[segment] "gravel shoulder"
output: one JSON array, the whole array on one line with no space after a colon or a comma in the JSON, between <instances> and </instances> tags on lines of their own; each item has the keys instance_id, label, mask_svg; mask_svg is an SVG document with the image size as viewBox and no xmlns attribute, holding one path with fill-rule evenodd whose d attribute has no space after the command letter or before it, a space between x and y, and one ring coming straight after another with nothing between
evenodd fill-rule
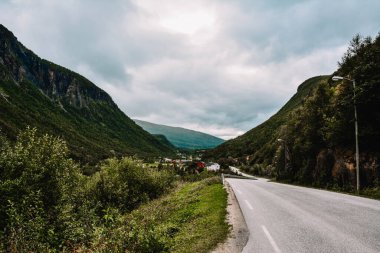
<instances>
[{"instance_id":1,"label":"gravel shoulder","mask_svg":"<svg viewBox=\"0 0 380 253\"><path fill-rule=\"evenodd\" d=\"M247 243L249 236L249 231L238 202L235 195L233 190L227 181L225 181L225 188L228 194L228 198L227 213L228 211L227 220L231 226L231 230L227 239L225 242L219 244L216 249L213 250L212 253L240 253L243 249Z\"/></svg>"}]
</instances>

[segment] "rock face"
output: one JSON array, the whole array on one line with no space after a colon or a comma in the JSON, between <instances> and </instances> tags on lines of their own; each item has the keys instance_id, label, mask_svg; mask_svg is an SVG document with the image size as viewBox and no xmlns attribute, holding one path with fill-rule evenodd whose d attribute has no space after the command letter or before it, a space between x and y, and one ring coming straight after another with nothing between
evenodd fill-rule
<instances>
[{"instance_id":1,"label":"rock face","mask_svg":"<svg viewBox=\"0 0 380 253\"><path fill-rule=\"evenodd\" d=\"M39 57L21 44L13 34L0 24L0 130L11 138L15 138L18 132L27 126L36 127L43 132L61 136L67 141L74 158L88 162L94 162L112 155L124 155L157 156L174 152L171 148L164 144L137 125L119 109L108 94L84 77L70 70L50 62Z\"/></svg>"},{"instance_id":2,"label":"rock face","mask_svg":"<svg viewBox=\"0 0 380 253\"><path fill-rule=\"evenodd\" d=\"M79 108L88 107L91 100L101 101L106 103L111 106L116 106L109 95L85 78L69 70L42 59L26 48L22 44L18 42L16 37L2 25L0 25L0 64L4 65L9 71L11 78L17 83L28 80L34 84L47 96L53 100L58 101L63 104L68 104Z\"/></svg>"}]
</instances>

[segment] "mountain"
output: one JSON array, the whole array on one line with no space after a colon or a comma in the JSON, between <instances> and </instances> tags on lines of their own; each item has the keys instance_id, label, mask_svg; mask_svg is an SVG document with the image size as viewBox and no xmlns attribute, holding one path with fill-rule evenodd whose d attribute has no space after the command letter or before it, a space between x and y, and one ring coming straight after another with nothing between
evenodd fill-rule
<instances>
[{"instance_id":1,"label":"mountain","mask_svg":"<svg viewBox=\"0 0 380 253\"><path fill-rule=\"evenodd\" d=\"M155 156L174 152L169 146L163 144L156 138L144 130L122 112L107 93L82 76L70 70L40 58L21 44L13 34L4 26L0 25L0 127L2 132L12 139L16 137L19 131L29 126L38 128L39 132L52 134L63 137L67 142L73 158L86 162L94 162L112 155L126 155Z\"/></svg>"},{"instance_id":2,"label":"mountain","mask_svg":"<svg viewBox=\"0 0 380 253\"><path fill-rule=\"evenodd\" d=\"M157 139L164 145L171 149L176 149L176 147L167 139L165 135L157 134L151 134Z\"/></svg>"},{"instance_id":3,"label":"mountain","mask_svg":"<svg viewBox=\"0 0 380 253\"><path fill-rule=\"evenodd\" d=\"M206 157L212 157L216 159L220 158L237 157L244 157L248 156L252 159L252 155L262 162L270 163L274 152L273 145L280 136L281 132L281 127L286 123L289 118L289 116L292 112L303 104L306 98L312 94L313 90L317 87L320 82L326 82L329 76L319 76L308 79L299 86L295 95L275 114L273 116L263 123L240 136L231 140L227 141L214 149L210 150L206 153Z\"/></svg>"},{"instance_id":4,"label":"mountain","mask_svg":"<svg viewBox=\"0 0 380 253\"><path fill-rule=\"evenodd\" d=\"M206 149L213 148L223 143L224 140L211 135L183 128L178 127L174 127L163 125L161 125L135 119L134 121L144 129L150 133L155 134L164 135L175 147L183 149Z\"/></svg>"},{"instance_id":5,"label":"mountain","mask_svg":"<svg viewBox=\"0 0 380 253\"><path fill-rule=\"evenodd\" d=\"M380 33L374 40L369 37L364 38L358 35L353 38L347 51L338 64L339 68L330 76L323 76L311 78L300 85L297 92L281 110L265 122L239 137L229 141L207 152L204 157L237 164L247 171L289 182L327 188L338 189L354 192L357 186L357 162L360 164L358 169L361 192L380 198L380 112L379 108L380 102ZM358 142L356 141L355 114L358 120ZM357 142L359 147L359 160L356 161L356 146ZM340 76L333 80L332 76Z\"/></svg>"}]
</instances>

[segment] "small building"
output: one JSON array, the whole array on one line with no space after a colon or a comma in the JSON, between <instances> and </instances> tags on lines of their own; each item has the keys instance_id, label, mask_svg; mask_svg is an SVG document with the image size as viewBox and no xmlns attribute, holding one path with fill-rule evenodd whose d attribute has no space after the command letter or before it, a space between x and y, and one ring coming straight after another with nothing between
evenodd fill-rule
<instances>
[{"instance_id":1,"label":"small building","mask_svg":"<svg viewBox=\"0 0 380 253\"><path fill-rule=\"evenodd\" d=\"M204 169L206 166L207 165L203 162L200 161L196 162L197 168L200 169Z\"/></svg>"},{"instance_id":2,"label":"small building","mask_svg":"<svg viewBox=\"0 0 380 253\"><path fill-rule=\"evenodd\" d=\"M220 165L217 163L210 163L212 164L208 164L207 169L207 171L219 171L220 169Z\"/></svg>"},{"instance_id":3,"label":"small building","mask_svg":"<svg viewBox=\"0 0 380 253\"><path fill-rule=\"evenodd\" d=\"M169 158L165 158L162 160L166 163L171 163L173 160Z\"/></svg>"}]
</instances>

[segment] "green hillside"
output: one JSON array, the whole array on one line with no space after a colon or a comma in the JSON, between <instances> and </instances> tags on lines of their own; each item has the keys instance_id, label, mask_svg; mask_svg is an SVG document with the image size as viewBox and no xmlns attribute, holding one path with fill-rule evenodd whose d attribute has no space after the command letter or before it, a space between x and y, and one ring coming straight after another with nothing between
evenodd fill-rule
<instances>
[{"instance_id":1,"label":"green hillside","mask_svg":"<svg viewBox=\"0 0 380 253\"><path fill-rule=\"evenodd\" d=\"M176 149L176 147L167 139L165 135L155 134L152 135L161 142L161 144L165 145L166 146L171 149Z\"/></svg>"},{"instance_id":2,"label":"green hillside","mask_svg":"<svg viewBox=\"0 0 380 253\"><path fill-rule=\"evenodd\" d=\"M241 136L226 142L204 155L209 159L236 158L227 160L238 164L244 169L255 174L268 176L284 181L343 190L352 191L356 188L354 109L356 103L359 126L360 172L360 182L361 188L368 192L376 192L369 195L380 197L380 131L380 113L378 109L380 104L380 35L375 39L363 38L358 35L353 38L347 51L340 62L338 70L331 76L323 76L311 78L300 85L297 92L282 109L268 120ZM349 79L335 82L330 78L335 74ZM352 80L356 81L355 100Z\"/></svg>"},{"instance_id":3,"label":"green hillside","mask_svg":"<svg viewBox=\"0 0 380 253\"><path fill-rule=\"evenodd\" d=\"M19 131L24 129L28 126L35 127L41 132L63 137L68 143L71 152L71 156L84 162L95 162L110 156L117 155L157 156L164 153L168 154L174 152L169 146L164 144L137 125L118 108L109 95L84 77L67 69L40 58L21 44L13 34L0 24L0 128L9 138L14 139Z\"/></svg>"},{"instance_id":4,"label":"green hillside","mask_svg":"<svg viewBox=\"0 0 380 253\"><path fill-rule=\"evenodd\" d=\"M164 135L175 147L185 149L206 149L213 148L223 143L224 140L211 135L183 128L177 127L173 127L164 125L160 125L139 120L135 120L135 122L148 132L152 134L157 134Z\"/></svg>"},{"instance_id":5,"label":"green hillside","mask_svg":"<svg viewBox=\"0 0 380 253\"><path fill-rule=\"evenodd\" d=\"M271 159L274 151L272 144L280 137L281 126L285 124L291 112L295 109L302 105L303 101L309 96L319 83L327 81L328 76L318 76L309 79L304 82L298 87L297 92L279 111L268 120L244 134L234 139L227 141L221 145L209 151L206 155L208 157L219 158L251 156L253 154L261 160L268 159L267 163Z\"/></svg>"}]
</instances>

